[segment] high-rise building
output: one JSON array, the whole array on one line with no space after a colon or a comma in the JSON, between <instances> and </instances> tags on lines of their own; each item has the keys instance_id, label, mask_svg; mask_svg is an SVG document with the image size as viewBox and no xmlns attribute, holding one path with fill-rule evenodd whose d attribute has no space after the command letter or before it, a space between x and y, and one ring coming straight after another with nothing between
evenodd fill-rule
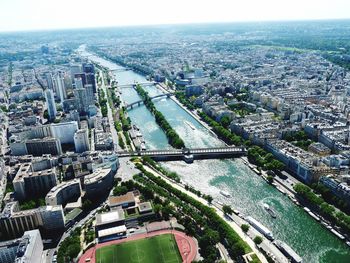
<instances>
[{"instance_id":1,"label":"high-rise building","mask_svg":"<svg viewBox=\"0 0 350 263\"><path fill-rule=\"evenodd\" d=\"M59 99L60 103L64 103L63 102L67 97L66 93L66 89L63 76L61 76L61 73L58 73L55 77L57 86L56 91L57 89L57 96Z\"/></svg>"},{"instance_id":2,"label":"high-rise building","mask_svg":"<svg viewBox=\"0 0 350 263\"><path fill-rule=\"evenodd\" d=\"M57 112L54 98L53 91L50 89L46 89L45 92L46 105L47 107L49 118L50 121L54 120L56 117Z\"/></svg>"},{"instance_id":3,"label":"high-rise building","mask_svg":"<svg viewBox=\"0 0 350 263\"><path fill-rule=\"evenodd\" d=\"M89 98L88 100L87 90L84 88L77 88L73 90L74 95L77 100L78 107L78 111L82 114L84 114L87 112L89 104Z\"/></svg>"},{"instance_id":4,"label":"high-rise building","mask_svg":"<svg viewBox=\"0 0 350 263\"><path fill-rule=\"evenodd\" d=\"M90 149L89 142L88 130L86 129L77 130L74 136L75 151L79 153L80 153L91 150Z\"/></svg>"},{"instance_id":5,"label":"high-rise building","mask_svg":"<svg viewBox=\"0 0 350 263\"><path fill-rule=\"evenodd\" d=\"M12 262L17 263L40 263L42 258L43 248L43 244L41 236L39 230L35 229L37 230L26 231L21 238L16 239L3 242L0 243L0 263L8 263Z\"/></svg>"},{"instance_id":6,"label":"high-rise building","mask_svg":"<svg viewBox=\"0 0 350 263\"><path fill-rule=\"evenodd\" d=\"M52 75L51 73L47 73L46 72L45 77L47 84L48 89L49 89L53 90L54 88Z\"/></svg>"}]
</instances>

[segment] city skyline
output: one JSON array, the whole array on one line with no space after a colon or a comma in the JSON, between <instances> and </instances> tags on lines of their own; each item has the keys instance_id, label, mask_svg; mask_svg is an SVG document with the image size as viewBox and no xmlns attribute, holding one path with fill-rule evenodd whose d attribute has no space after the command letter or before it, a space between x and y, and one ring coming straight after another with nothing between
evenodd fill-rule
<instances>
[{"instance_id":1,"label":"city skyline","mask_svg":"<svg viewBox=\"0 0 350 263\"><path fill-rule=\"evenodd\" d=\"M107 0L103 0L93 4L89 4L80 0L72 2L65 0L52 6L52 2L39 0L28 1L18 0L10 1L6 0L1 3L0 32L25 31L90 28L128 26L149 25L176 24L242 22L282 21L301 20L349 19L350 2L345 0L337 0L333 1L325 0L317 1L313 0L307 2L299 0L293 2L272 0L262 1L251 0L243 2L235 2L224 0L219 0L214 3L208 2L201 2L180 0L173 4L164 5L162 1L157 0L143 1L130 1L122 3Z\"/></svg>"}]
</instances>

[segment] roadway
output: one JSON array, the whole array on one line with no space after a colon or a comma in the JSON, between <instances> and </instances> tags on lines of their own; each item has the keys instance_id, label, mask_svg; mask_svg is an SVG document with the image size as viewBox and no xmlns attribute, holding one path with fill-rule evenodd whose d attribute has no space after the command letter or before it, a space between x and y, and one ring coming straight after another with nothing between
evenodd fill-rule
<instances>
[{"instance_id":1,"label":"roadway","mask_svg":"<svg viewBox=\"0 0 350 263\"><path fill-rule=\"evenodd\" d=\"M107 115L110 127L110 129L114 146L114 150L117 150L118 148L118 134L115 128L113 114L113 112L110 106L108 98L108 93L107 88L105 84L105 81L103 75L103 73L100 69L99 71L101 76L101 87L99 88L102 88L105 94L107 101Z\"/></svg>"}]
</instances>

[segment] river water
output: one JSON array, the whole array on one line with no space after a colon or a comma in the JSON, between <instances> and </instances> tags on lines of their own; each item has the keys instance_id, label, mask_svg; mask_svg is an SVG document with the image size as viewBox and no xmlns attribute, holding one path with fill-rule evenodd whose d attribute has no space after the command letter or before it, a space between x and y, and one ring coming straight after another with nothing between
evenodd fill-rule
<instances>
[{"instance_id":1,"label":"river water","mask_svg":"<svg viewBox=\"0 0 350 263\"><path fill-rule=\"evenodd\" d=\"M239 159L232 160L203 160L188 164L182 161L174 162L163 162L164 166L180 175L182 181L191 185L202 192L211 195L214 199L230 205L244 214L252 216L270 229L276 238L285 242L293 248L304 260L303 262L344 263L350 263L350 249L342 242L308 215L302 208L296 206L285 196L264 181L252 171ZM172 100L168 98L160 98L153 100L156 108L161 111L168 121L184 141L187 147L210 147L223 145L223 143L214 136L195 119ZM171 148L163 131L159 128L151 114L144 105L134 107L128 113L133 123L138 126L145 138L147 149L158 149ZM132 71L115 71L115 77L120 85L130 84L136 81L143 83L147 81L144 77ZM100 57L86 53L82 55L89 55L90 59L110 69L122 70L124 68ZM131 88L123 88L121 97L127 103L131 103L140 99L136 91ZM263 207L263 203L268 203L275 211L278 217L274 220L267 214ZM151 96L163 93L154 86L145 87ZM231 194L232 198L226 198L220 194L220 190L225 190ZM195 127L194 130L188 123Z\"/></svg>"}]
</instances>

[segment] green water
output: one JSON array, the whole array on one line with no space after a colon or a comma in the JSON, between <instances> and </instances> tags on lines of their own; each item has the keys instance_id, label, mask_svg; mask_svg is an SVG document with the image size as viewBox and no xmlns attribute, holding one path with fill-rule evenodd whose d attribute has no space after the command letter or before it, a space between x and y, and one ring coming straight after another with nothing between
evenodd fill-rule
<instances>
[{"instance_id":1,"label":"green water","mask_svg":"<svg viewBox=\"0 0 350 263\"><path fill-rule=\"evenodd\" d=\"M303 258L304 262L343 263L350 262L350 250L347 246L309 216L300 208L294 205L289 199L274 188L267 184L238 159L234 160L208 160L196 161L190 165L183 162L167 162L162 164L180 174L183 181L191 185L203 192L211 195L217 200L230 205L244 214L252 216L261 222L271 230L276 238L285 242L289 245ZM209 132L189 114L170 99L163 98L154 101L158 110L162 112L169 122L175 129L188 147L221 146L223 144ZM145 138L147 148L152 149L170 148L165 135L155 122L153 117L145 107L142 105L129 111L129 115L133 123L139 127ZM115 74L119 84L129 84L135 81L146 82L145 78L131 71L124 71ZM122 89L122 99L130 103L140 99L136 91L130 88ZM277 218L273 219L267 214L263 207L263 203L269 204L276 212ZM99 58L99 62L110 68L122 68L117 65ZM145 88L152 96L161 93L155 86ZM225 190L231 194L232 198L225 198L220 194L219 190ZM186 122L190 122L196 129L192 129Z\"/></svg>"}]
</instances>

